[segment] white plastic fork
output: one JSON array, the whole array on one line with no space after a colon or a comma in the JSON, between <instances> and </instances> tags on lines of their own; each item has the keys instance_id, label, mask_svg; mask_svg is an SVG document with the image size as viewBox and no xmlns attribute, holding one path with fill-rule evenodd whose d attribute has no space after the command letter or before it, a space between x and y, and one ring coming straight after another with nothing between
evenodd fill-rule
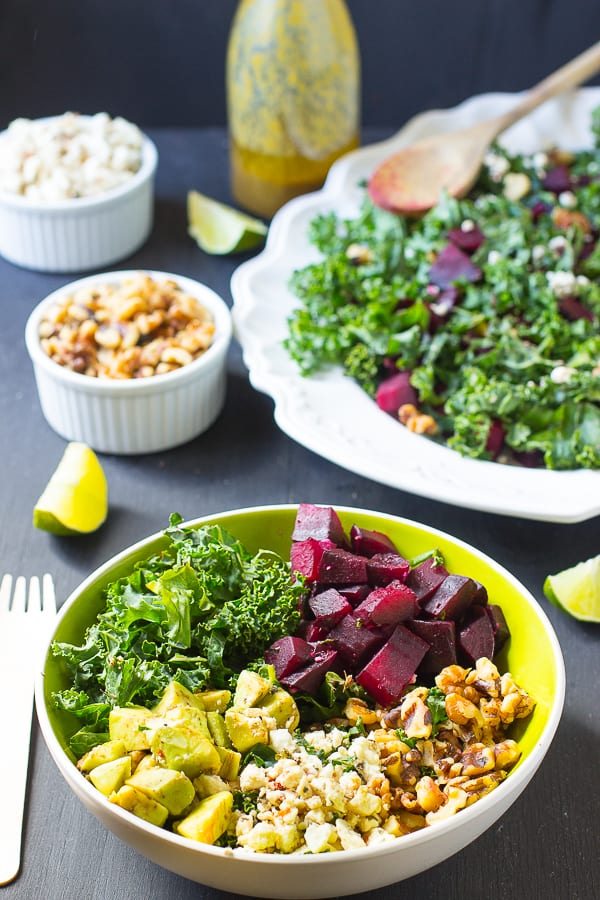
<instances>
[{"instance_id":1,"label":"white plastic fork","mask_svg":"<svg viewBox=\"0 0 600 900\"><path fill-rule=\"evenodd\" d=\"M0 587L0 713L3 721L2 736L0 740L0 771L2 782L2 814L0 818L0 885L7 884L15 878L20 869L23 820L27 782L35 678L40 665L44 639L49 636L51 625L56 613L56 605L53 581L49 573L43 576L40 590L40 579L36 576L29 579L4 574Z\"/></svg>"}]
</instances>

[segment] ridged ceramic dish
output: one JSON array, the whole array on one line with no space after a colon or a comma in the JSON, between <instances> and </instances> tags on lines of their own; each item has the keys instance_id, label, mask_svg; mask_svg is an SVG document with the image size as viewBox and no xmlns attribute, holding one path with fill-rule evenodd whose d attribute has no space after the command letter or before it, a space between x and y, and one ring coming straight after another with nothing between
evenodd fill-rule
<instances>
[{"instance_id":1,"label":"ridged ceramic dish","mask_svg":"<svg viewBox=\"0 0 600 900\"><path fill-rule=\"evenodd\" d=\"M58 660L48 654L36 686L36 705L43 735L60 772L81 802L113 833L152 861L194 881L237 894L269 898L327 898L368 891L409 878L437 864L464 848L497 820L525 789L547 752L562 714L565 686L564 665L558 641L547 618L528 590L496 562L468 545L444 533L408 520L370 511L336 507L346 531L354 524L387 533L407 557L438 547L451 571L461 571L482 582L501 604L512 634L507 650L503 649L498 661L538 703L526 724L522 720L511 733L523 750L519 763L497 789L451 818L388 843L353 850L313 855L258 854L200 844L141 820L111 803L81 776L67 747L70 735L80 726L67 715L53 708L52 693L68 686ZM96 570L75 590L62 607L51 640L80 643L86 629L104 607L103 591L111 581L130 573L135 562L157 553L167 542L160 533L131 546ZM297 506L287 505L243 509L194 520L186 525L219 524L241 540L252 553L263 547L288 558ZM90 848L90 864L95 850Z\"/></svg>"},{"instance_id":2,"label":"ridged ceramic dish","mask_svg":"<svg viewBox=\"0 0 600 900\"><path fill-rule=\"evenodd\" d=\"M82 441L97 451L118 454L138 454L160 451L186 442L205 431L219 415L224 403L226 386L226 357L232 330L230 313L224 301L212 290L199 282L170 273L151 271L145 273L156 280L173 280L195 297L213 314L216 327L213 342L204 354L189 364L169 373L144 378L121 380L95 378L72 371L53 361L41 348L38 334L40 321L45 310L62 298L87 285L117 283L137 273L130 271L117 271L88 277L68 284L49 295L33 310L27 322L25 336L27 348L32 361L42 410L50 426L67 440Z\"/></svg>"},{"instance_id":3,"label":"ridged ceramic dish","mask_svg":"<svg viewBox=\"0 0 600 900\"><path fill-rule=\"evenodd\" d=\"M291 201L276 214L271 225L265 250L236 269L232 281L234 327L254 387L270 395L275 400L275 419L283 431L300 443L325 458L356 473L392 487L462 507L532 519L569 523L584 520L600 514L600 472L588 470L556 471L523 468L470 459L397 425L349 378L334 367L304 378L284 348L288 317L298 302L287 287L292 271L319 259L318 251L308 243L308 224L318 214L334 211L344 217L356 216L365 193L361 185L378 164L398 149L430 134L456 130L501 113L516 102L516 94L487 94L470 99L454 109L428 112L410 121L399 133L386 141L361 148L335 163L322 190ZM513 151L531 152L558 143L567 150L591 146L590 113L600 102L600 88L587 88L547 103L503 135L502 142Z\"/></svg>"},{"instance_id":4,"label":"ridged ceramic dish","mask_svg":"<svg viewBox=\"0 0 600 900\"><path fill-rule=\"evenodd\" d=\"M16 265L39 271L52 272L82 272L113 264L130 256L147 240L153 224L154 178L158 160L158 153L153 142L144 135L141 167L127 182L116 188L92 196L47 203L34 202L22 196L0 191L0 255Z\"/></svg>"}]
</instances>

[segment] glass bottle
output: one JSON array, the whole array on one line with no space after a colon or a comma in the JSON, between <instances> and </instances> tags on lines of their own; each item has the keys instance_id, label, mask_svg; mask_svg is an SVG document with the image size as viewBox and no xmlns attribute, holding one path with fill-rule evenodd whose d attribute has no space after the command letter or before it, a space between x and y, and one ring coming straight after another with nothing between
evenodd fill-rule
<instances>
[{"instance_id":1,"label":"glass bottle","mask_svg":"<svg viewBox=\"0 0 600 900\"><path fill-rule=\"evenodd\" d=\"M241 0L235 14L228 45L226 70L232 189L236 203L254 214L269 217L293 196L320 188L331 165L339 156L358 146L360 113L360 57L354 28L344 0Z\"/></svg>"}]
</instances>

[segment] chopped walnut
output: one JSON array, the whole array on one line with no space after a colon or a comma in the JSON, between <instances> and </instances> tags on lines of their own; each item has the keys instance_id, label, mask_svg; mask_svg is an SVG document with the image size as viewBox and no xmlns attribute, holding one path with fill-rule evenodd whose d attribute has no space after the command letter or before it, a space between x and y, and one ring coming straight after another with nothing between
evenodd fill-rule
<instances>
[{"instance_id":1,"label":"chopped walnut","mask_svg":"<svg viewBox=\"0 0 600 900\"><path fill-rule=\"evenodd\" d=\"M399 407L398 414L399 421L412 433L435 435L438 430L437 424L431 415L420 413L418 409L413 404L407 403Z\"/></svg>"}]
</instances>

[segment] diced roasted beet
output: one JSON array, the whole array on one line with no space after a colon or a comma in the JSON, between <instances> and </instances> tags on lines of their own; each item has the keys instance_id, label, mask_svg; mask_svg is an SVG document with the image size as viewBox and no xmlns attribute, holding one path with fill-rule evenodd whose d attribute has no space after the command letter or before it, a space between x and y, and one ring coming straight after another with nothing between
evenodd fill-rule
<instances>
[{"instance_id":1,"label":"diced roasted beet","mask_svg":"<svg viewBox=\"0 0 600 900\"><path fill-rule=\"evenodd\" d=\"M387 586L376 588L368 596L355 610L355 616L366 624L380 626L399 623L416 615L419 608L415 593L400 581L393 581Z\"/></svg>"},{"instance_id":2,"label":"diced roasted beet","mask_svg":"<svg viewBox=\"0 0 600 900\"><path fill-rule=\"evenodd\" d=\"M476 586L476 591L473 597L472 602L473 605L478 604L484 606L488 604L488 593L486 587L478 581L474 579L474 582Z\"/></svg>"},{"instance_id":3,"label":"diced roasted beet","mask_svg":"<svg viewBox=\"0 0 600 900\"><path fill-rule=\"evenodd\" d=\"M398 625L387 641L354 678L380 705L389 706L398 701L404 689L414 678L416 671L430 646L425 641L402 625Z\"/></svg>"},{"instance_id":4,"label":"diced roasted beet","mask_svg":"<svg viewBox=\"0 0 600 900\"><path fill-rule=\"evenodd\" d=\"M501 607L495 604L490 604L485 607L486 613L491 621L494 634L494 655L498 653L510 636L510 631Z\"/></svg>"},{"instance_id":5,"label":"diced roasted beet","mask_svg":"<svg viewBox=\"0 0 600 900\"><path fill-rule=\"evenodd\" d=\"M367 657L372 655L383 643L385 636L379 629L366 627L355 616L355 611L342 619L328 634L328 640L332 640L344 664L352 671L362 664Z\"/></svg>"},{"instance_id":6,"label":"diced roasted beet","mask_svg":"<svg viewBox=\"0 0 600 900\"><path fill-rule=\"evenodd\" d=\"M530 451L514 451L513 454L515 461L521 466L529 468L539 468L543 466L544 462L543 453L538 450L532 450Z\"/></svg>"},{"instance_id":7,"label":"diced roasted beet","mask_svg":"<svg viewBox=\"0 0 600 900\"><path fill-rule=\"evenodd\" d=\"M315 621L317 625L325 629L329 629L335 625L342 617L352 611L352 607L348 600L343 596L334 588L331 588L314 595L310 597L308 603L311 610L315 617Z\"/></svg>"},{"instance_id":8,"label":"diced roasted beet","mask_svg":"<svg viewBox=\"0 0 600 900\"><path fill-rule=\"evenodd\" d=\"M435 556L431 556L410 570L406 578L406 584L413 589L420 604L428 599L442 583L449 573L444 564L436 564L435 560Z\"/></svg>"},{"instance_id":9,"label":"diced roasted beet","mask_svg":"<svg viewBox=\"0 0 600 900\"><path fill-rule=\"evenodd\" d=\"M470 666L474 665L477 660L483 657L493 658L495 650L494 632L492 623L484 608L480 606L472 606L468 618L458 629L457 640L459 655L464 663Z\"/></svg>"},{"instance_id":10,"label":"diced roasted beet","mask_svg":"<svg viewBox=\"0 0 600 900\"><path fill-rule=\"evenodd\" d=\"M472 253L480 247L485 239L485 235L477 225L467 231L460 228L452 229L446 234L450 241L462 250L468 253Z\"/></svg>"},{"instance_id":11,"label":"diced roasted beet","mask_svg":"<svg viewBox=\"0 0 600 900\"><path fill-rule=\"evenodd\" d=\"M428 643L429 648L418 668L418 674L438 674L444 667L456 664L457 660L456 649L456 634L455 623L450 620L426 620L414 619L405 623L406 627L423 639Z\"/></svg>"},{"instance_id":12,"label":"diced roasted beet","mask_svg":"<svg viewBox=\"0 0 600 900\"><path fill-rule=\"evenodd\" d=\"M443 289L450 287L455 282L461 280L471 282L475 282L479 280L482 274L481 269L474 265L469 256L452 243L448 243L440 252L432 264L429 271L429 278L432 283Z\"/></svg>"},{"instance_id":13,"label":"diced roasted beet","mask_svg":"<svg viewBox=\"0 0 600 900\"><path fill-rule=\"evenodd\" d=\"M299 637L287 636L274 642L264 653L265 662L274 666L276 675L279 680L297 670L312 659L312 648L308 642Z\"/></svg>"},{"instance_id":14,"label":"diced roasted beet","mask_svg":"<svg viewBox=\"0 0 600 900\"><path fill-rule=\"evenodd\" d=\"M336 511L330 507L322 507L307 503L301 503L298 508L292 537L292 541L303 541L309 538L321 541L329 540L338 546L345 546L345 536L342 524Z\"/></svg>"},{"instance_id":15,"label":"diced roasted beet","mask_svg":"<svg viewBox=\"0 0 600 900\"><path fill-rule=\"evenodd\" d=\"M318 643L328 638L329 629L319 624L314 620L310 620L303 619L299 623L296 629L296 635L301 637L307 642L311 644Z\"/></svg>"},{"instance_id":16,"label":"diced roasted beet","mask_svg":"<svg viewBox=\"0 0 600 900\"><path fill-rule=\"evenodd\" d=\"M280 680L281 684L292 693L307 693L314 696L322 683L324 678L328 671L332 670L335 666L338 655L335 649L316 651L313 661Z\"/></svg>"},{"instance_id":17,"label":"diced roasted beet","mask_svg":"<svg viewBox=\"0 0 600 900\"><path fill-rule=\"evenodd\" d=\"M332 584L337 585L367 583L367 558L341 549L324 550L320 561L317 580L321 584Z\"/></svg>"},{"instance_id":18,"label":"diced roasted beet","mask_svg":"<svg viewBox=\"0 0 600 900\"><path fill-rule=\"evenodd\" d=\"M495 459L503 447L505 438L505 430L499 419L493 419L490 426L486 442L486 449L492 456Z\"/></svg>"},{"instance_id":19,"label":"diced roasted beet","mask_svg":"<svg viewBox=\"0 0 600 900\"><path fill-rule=\"evenodd\" d=\"M371 557L376 554L383 553L397 553L397 548L390 538L386 535L378 531L365 529L353 524L350 530L350 538L351 548L354 552L367 557Z\"/></svg>"},{"instance_id":20,"label":"diced roasted beet","mask_svg":"<svg viewBox=\"0 0 600 900\"><path fill-rule=\"evenodd\" d=\"M457 288L452 286L438 293L434 300L427 303L430 314L429 330L435 331L439 326L445 322L455 306L459 297L459 292Z\"/></svg>"},{"instance_id":21,"label":"diced roasted beet","mask_svg":"<svg viewBox=\"0 0 600 900\"><path fill-rule=\"evenodd\" d=\"M400 407L405 404L410 404L417 405L418 399L417 393L410 383L410 379L411 373L407 371L401 371L383 380L379 385L376 392L376 402L379 408L391 415L395 417Z\"/></svg>"},{"instance_id":22,"label":"diced roasted beet","mask_svg":"<svg viewBox=\"0 0 600 900\"><path fill-rule=\"evenodd\" d=\"M358 584L354 585L347 585L339 586L339 592L348 599L352 606L358 605L370 593L371 587L367 584Z\"/></svg>"},{"instance_id":23,"label":"diced roasted beet","mask_svg":"<svg viewBox=\"0 0 600 900\"><path fill-rule=\"evenodd\" d=\"M410 565L408 561L397 553L379 553L370 558L367 563L367 575L369 583L376 586L386 585L395 580L405 580L410 570Z\"/></svg>"},{"instance_id":24,"label":"diced roasted beet","mask_svg":"<svg viewBox=\"0 0 600 900\"><path fill-rule=\"evenodd\" d=\"M558 303L560 314L569 321L575 321L579 319L586 319L593 322L593 314L591 310L574 297L562 297Z\"/></svg>"},{"instance_id":25,"label":"diced roasted beet","mask_svg":"<svg viewBox=\"0 0 600 900\"><path fill-rule=\"evenodd\" d=\"M542 185L544 189L552 192L558 194L566 191L570 191L572 187L572 182L569 170L566 165L559 165L547 172L542 180Z\"/></svg>"},{"instance_id":26,"label":"diced roasted beet","mask_svg":"<svg viewBox=\"0 0 600 900\"><path fill-rule=\"evenodd\" d=\"M532 205L531 210L532 219L535 224L542 216L547 214L552 211L552 206L544 201L538 200Z\"/></svg>"},{"instance_id":27,"label":"diced roasted beet","mask_svg":"<svg viewBox=\"0 0 600 900\"><path fill-rule=\"evenodd\" d=\"M431 597L421 605L423 610L435 619L448 619L459 621L464 615L472 603L477 590L477 586L474 580L466 576L452 574L447 576Z\"/></svg>"},{"instance_id":28,"label":"diced roasted beet","mask_svg":"<svg viewBox=\"0 0 600 900\"><path fill-rule=\"evenodd\" d=\"M316 540L313 538L308 538L304 540L293 542L290 551L290 560L292 572L298 572L304 576L310 581L315 581L317 577L319 564L322 556L325 549L332 549L337 546L330 540Z\"/></svg>"}]
</instances>

